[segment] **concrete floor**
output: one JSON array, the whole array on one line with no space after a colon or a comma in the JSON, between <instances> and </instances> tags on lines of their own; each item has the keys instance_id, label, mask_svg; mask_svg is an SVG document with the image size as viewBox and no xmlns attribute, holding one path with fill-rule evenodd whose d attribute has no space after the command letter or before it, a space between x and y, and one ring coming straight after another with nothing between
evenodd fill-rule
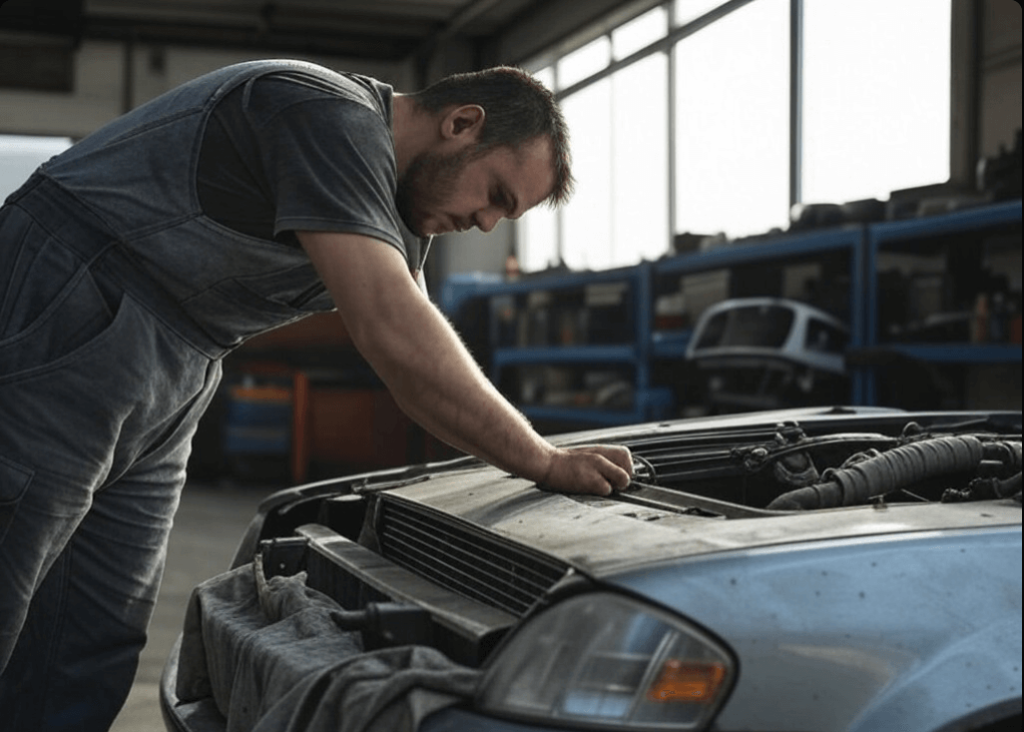
<instances>
[{"instance_id":1,"label":"concrete floor","mask_svg":"<svg viewBox=\"0 0 1024 732\"><path fill-rule=\"evenodd\" d=\"M135 683L126 704L111 730L115 732L165 732L159 706L158 685L165 660L180 631L186 605L194 585L227 569L243 533L259 503L273 488L218 484L189 483L185 488L170 540L165 574L150 630L149 642L142 654Z\"/></svg>"}]
</instances>

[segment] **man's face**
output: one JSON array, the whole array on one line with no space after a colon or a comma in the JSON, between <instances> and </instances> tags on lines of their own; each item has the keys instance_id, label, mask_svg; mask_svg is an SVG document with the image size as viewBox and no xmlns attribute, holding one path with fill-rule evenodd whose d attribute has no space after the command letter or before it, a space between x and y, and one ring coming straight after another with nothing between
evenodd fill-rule
<instances>
[{"instance_id":1,"label":"man's face","mask_svg":"<svg viewBox=\"0 0 1024 732\"><path fill-rule=\"evenodd\" d=\"M474 226L488 233L503 218L514 219L549 196L554 184L554 175L549 140L537 139L516 150L506 147L492 148L481 154L473 147L467 146L452 152L424 152L412 160L399 181L396 199L399 213L412 231L421 236L436 235L467 230Z\"/></svg>"}]
</instances>

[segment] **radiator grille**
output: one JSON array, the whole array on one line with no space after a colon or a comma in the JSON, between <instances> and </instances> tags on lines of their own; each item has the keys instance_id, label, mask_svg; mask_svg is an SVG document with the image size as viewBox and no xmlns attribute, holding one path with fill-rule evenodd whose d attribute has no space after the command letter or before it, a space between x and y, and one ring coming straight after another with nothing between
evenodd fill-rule
<instances>
[{"instance_id":1,"label":"radiator grille","mask_svg":"<svg viewBox=\"0 0 1024 732\"><path fill-rule=\"evenodd\" d=\"M568 566L548 557L531 553L453 523L419 511L415 507L385 500L381 509L378 531L383 555L391 561L459 594L516 615L521 616L552 586L566 574Z\"/></svg>"}]
</instances>

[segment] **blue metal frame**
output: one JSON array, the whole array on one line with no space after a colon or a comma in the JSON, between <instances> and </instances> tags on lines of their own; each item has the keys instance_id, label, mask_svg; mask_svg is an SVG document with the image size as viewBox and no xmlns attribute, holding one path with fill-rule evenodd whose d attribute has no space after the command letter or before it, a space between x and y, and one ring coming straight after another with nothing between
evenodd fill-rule
<instances>
[{"instance_id":1,"label":"blue metal frame","mask_svg":"<svg viewBox=\"0 0 1024 732\"><path fill-rule=\"evenodd\" d=\"M1022 206L1020 200L919 219L839 227L808 232L747 239L709 251L668 257L636 266L596 272L574 272L505 282L493 275L456 275L444 284L441 307L453 317L467 300L478 297L495 298L522 296L535 291L579 290L589 285L622 282L630 285L634 330L632 340L618 345L527 347L498 347L496 319L491 311L492 381L499 383L502 368L527 364L572 364L593 363L630 366L634 371L635 405L631 411L537 407L520 407L530 418L608 426L661 419L671 412L671 392L651 384L651 365L654 359L683 359L692 331L654 331L654 278L725 269L753 263L808 258L826 252L847 251L849 256L850 292L850 350L878 345L878 254L883 247L912 247L918 242L953 233L991 229L1020 222ZM956 364L1020 363L1021 346L997 344L954 344L942 345L893 343L885 347L911 357L935 363ZM875 369L864 367L852 371L850 403L857 406L870 406L878 402Z\"/></svg>"},{"instance_id":2,"label":"blue metal frame","mask_svg":"<svg viewBox=\"0 0 1024 732\"><path fill-rule=\"evenodd\" d=\"M494 274L475 272L473 273L461 273L450 275L445 281L441 289L440 308L454 318L465 302L474 298L487 295L504 286L502 276Z\"/></svg>"},{"instance_id":3,"label":"blue metal frame","mask_svg":"<svg viewBox=\"0 0 1024 732\"><path fill-rule=\"evenodd\" d=\"M1021 362L1022 350L1020 345L1012 344L906 344L899 343L895 344L887 344L887 348L909 357L934 363L957 364L992 364Z\"/></svg>"},{"instance_id":4,"label":"blue metal frame","mask_svg":"<svg viewBox=\"0 0 1024 732\"><path fill-rule=\"evenodd\" d=\"M630 410L520 406L521 411L532 419L611 426L654 420L669 416L671 409L671 391L652 387L650 365L653 349L651 333L653 322L652 263L644 262L636 266L592 272L572 272L556 275L532 277L513 282L506 282L486 276L456 275L446 282L442 296L442 309L454 317L465 302L473 298L487 297L491 308L489 337L493 348L490 378L495 384L499 384L502 370L511 366L530 364L577 364L590 363L628 366L633 370L634 408ZM633 335L630 341L617 345L589 345L521 347L500 347L495 302L502 298L522 296L537 291L553 292L580 289L594 284L625 283L630 289L629 302L633 312Z\"/></svg>"},{"instance_id":5,"label":"blue metal frame","mask_svg":"<svg viewBox=\"0 0 1024 732\"><path fill-rule=\"evenodd\" d=\"M624 345L620 346L561 346L516 348L508 347L496 349L492 357L492 372L495 377L502 368L509 366L540 363L559 364L597 363L606 364L635 364L638 360L637 348L633 345Z\"/></svg>"},{"instance_id":6,"label":"blue metal frame","mask_svg":"<svg viewBox=\"0 0 1024 732\"><path fill-rule=\"evenodd\" d=\"M867 276L865 343L879 344L878 280L877 276L879 253L884 246L909 245L914 242L952 234L990 229L1022 222L1022 201L1016 200L939 215L908 220L879 223L867 227L865 262ZM935 363L954 364L984 364L1021 362L1021 345L960 344L938 345L892 343L885 346L905 355ZM866 372L865 394L868 404L877 403L877 384L875 371L869 368Z\"/></svg>"},{"instance_id":7,"label":"blue metal frame","mask_svg":"<svg viewBox=\"0 0 1024 732\"><path fill-rule=\"evenodd\" d=\"M654 265L656 275L697 273L761 262L803 258L830 251L845 250L849 251L850 293L850 305L849 320L851 349L858 349L866 345L865 315L866 309L863 297L866 273L864 253L865 229L864 225L848 225L829 229L745 240L713 250L664 259ZM684 356L690 332L677 332L666 334L656 334L653 345L653 356L661 358L678 358ZM851 381L851 404L859 406L870 404L867 393L868 373L862 369L855 369Z\"/></svg>"}]
</instances>

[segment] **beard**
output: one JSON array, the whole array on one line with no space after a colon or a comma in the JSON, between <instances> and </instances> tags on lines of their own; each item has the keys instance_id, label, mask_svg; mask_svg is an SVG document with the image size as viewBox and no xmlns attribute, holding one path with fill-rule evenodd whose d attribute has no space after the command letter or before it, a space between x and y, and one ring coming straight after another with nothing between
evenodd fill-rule
<instances>
[{"instance_id":1,"label":"beard","mask_svg":"<svg viewBox=\"0 0 1024 732\"><path fill-rule=\"evenodd\" d=\"M443 208L460 173L472 157L472 150L463 150L457 153L443 154L422 152L411 161L403 175L398 179L395 199L397 210L407 227L416 235L422 237L425 222Z\"/></svg>"}]
</instances>

